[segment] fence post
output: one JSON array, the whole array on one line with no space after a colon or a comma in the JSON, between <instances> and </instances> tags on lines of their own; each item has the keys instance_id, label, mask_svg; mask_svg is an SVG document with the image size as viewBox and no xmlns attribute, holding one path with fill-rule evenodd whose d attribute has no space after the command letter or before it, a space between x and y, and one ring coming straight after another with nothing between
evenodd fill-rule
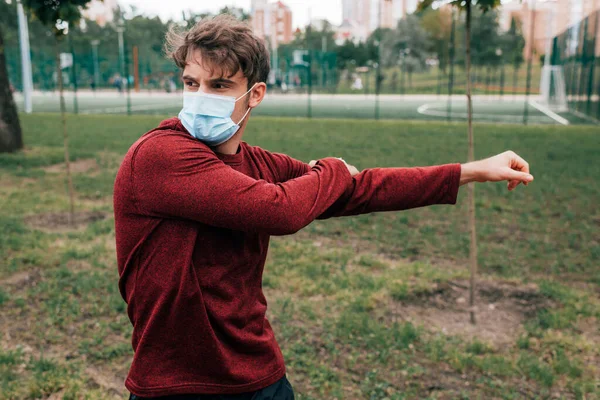
<instances>
[{"instance_id":1,"label":"fence post","mask_svg":"<svg viewBox=\"0 0 600 400\"><path fill-rule=\"evenodd\" d=\"M307 116L308 118L312 118L312 54L310 48L308 50L308 101Z\"/></svg>"},{"instance_id":2,"label":"fence post","mask_svg":"<svg viewBox=\"0 0 600 400\"><path fill-rule=\"evenodd\" d=\"M523 123L527 126L528 116L528 104L530 91L531 81L531 70L533 58L534 48L534 40L535 18L535 2L531 10L531 15L530 38L530 44L528 61L527 68L526 96L525 97Z\"/></svg>"},{"instance_id":3,"label":"fence post","mask_svg":"<svg viewBox=\"0 0 600 400\"><path fill-rule=\"evenodd\" d=\"M505 72L504 62L502 61L501 65L500 76L500 98L502 99L504 94L504 90Z\"/></svg>"},{"instance_id":4,"label":"fence post","mask_svg":"<svg viewBox=\"0 0 600 400\"><path fill-rule=\"evenodd\" d=\"M587 88L587 114L591 116L591 101L593 94L593 88L595 64L595 57L596 41L598 33L598 19L596 18L594 22L594 35L590 46L591 52L589 67L588 83ZM586 19L587 20L591 19L595 15L593 14Z\"/></svg>"},{"instance_id":5,"label":"fence post","mask_svg":"<svg viewBox=\"0 0 600 400\"><path fill-rule=\"evenodd\" d=\"M78 115L78 104L77 91L78 87L77 86L76 63L76 59L73 45L70 33L67 36L70 50L72 57L71 73L72 77L73 85L73 93L74 113Z\"/></svg>"},{"instance_id":6,"label":"fence post","mask_svg":"<svg viewBox=\"0 0 600 400\"><path fill-rule=\"evenodd\" d=\"M454 66L455 44L455 13L453 8L451 14L452 21L451 28L450 44L449 59L449 65L450 69L449 73L448 90L447 113L447 121L450 122L451 120L452 104L452 98L454 74Z\"/></svg>"},{"instance_id":7,"label":"fence post","mask_svg":"<svg viewBox=\"0 0 600 400\"><path fill-rule=\"evenodd\" d=\"M127 41L124 37L124 55L125 71L125 75L127 95L127 115L132 115L131 98L131 93L130 86L131 86L129 78L130 74L130 69L127 42Z\"/></svg>"}]
</instances>

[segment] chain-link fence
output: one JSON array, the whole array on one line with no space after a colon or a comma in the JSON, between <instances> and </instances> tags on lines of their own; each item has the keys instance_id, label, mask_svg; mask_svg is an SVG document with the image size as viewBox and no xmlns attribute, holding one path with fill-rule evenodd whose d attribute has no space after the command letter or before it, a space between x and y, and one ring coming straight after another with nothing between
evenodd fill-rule
<instances>
[{"instance_id":1,"label":"chain-link fence","mask_svg":"<svg viewBox=\"0 0 600 400\"><path fill-rule=\"evenodd\" d=\"M271 51L272 70L268 82L268 97L253 113L261 115L319 117L417 119L448 121L466 119L465 23L463 14L452 11L436 17L435 23L445 27L445 33L437 37L425 30L425 17L412 15L400 21L395 29L377 29L365 43L332 46L323 39L323 47L305 38ZM499 30L497 13L492 12L475 16L472 35L472 88L475 98L474 121L516 123L589 123L599 116L598 98L600 66L594 63L598 46L597 12L553 40L552 64L563 65L570 108L576 115L567 112L553 112L539 103L544 55L531 46L526 50L526 39L517 20L505 31ZM164 56L162 46L164 30L157 29L151 38L145 26L153 21L141 18L125 22L121 29L110 26L102 29L95 27L97 34L75 30L58 44L69 112L96 113L144 113L176 115L180 110L182 84L178 68ZM53 43L39 28L30 33L30 41L43 40L48 45L31 47L33 85L37 95L33 111L59 111L59 103L56 99L56 58ZM6 53L10 81L18 93L22 88L20 49L14 39L6 41ZM533 12L526 17L532 25L536 16ZM21 101L17 92L17 103Z\"/></svg>"}]
</instances>

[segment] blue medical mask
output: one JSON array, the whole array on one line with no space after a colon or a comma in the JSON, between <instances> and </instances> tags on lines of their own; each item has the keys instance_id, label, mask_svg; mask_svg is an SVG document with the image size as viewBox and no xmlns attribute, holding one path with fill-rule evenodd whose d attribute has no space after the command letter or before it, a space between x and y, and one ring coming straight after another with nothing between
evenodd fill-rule
<instances>
[{"instance_id":1,"label":"blue medical mask","mask_svg":"<svg viewBox=\"0 0 600 400\"><path fill-rule=\"evenodd\" d=\"M250 106L238 124L233 122L231 118L236 102L247 95L254 87L254 86L244 94L236 99L235 97L211 94L208 94L200 91L196 92L183 92L183 107L178 116L184 126L192 136L210 146L216 146L225 142L235 135L239 128L239 124L244 120L250 110Z\"/></svg>"}]
</instances>

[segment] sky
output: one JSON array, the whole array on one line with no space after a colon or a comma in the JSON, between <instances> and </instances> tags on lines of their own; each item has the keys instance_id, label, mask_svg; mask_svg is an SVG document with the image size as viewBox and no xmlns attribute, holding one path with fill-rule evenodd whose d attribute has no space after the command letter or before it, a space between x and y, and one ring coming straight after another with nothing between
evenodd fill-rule
<instances>
[{"instance_id":1,"label":"sky","mask_svg":"<svg viewBox=\"0 0 600 400\"><path fill-rule=\"evenodd\" d=\"M147 15L158 15L162 20L173 19L180 20L182 17L182 10L190 10L198 12L207 11L216 12L223 7L230 6L241 7L247 11L250 11L250 0L176 0L118 0L121 5L135 5L139 11ZM293 27L303 27L309 22L309 14L311 19L320 18L325 18L335 25L341 24L342 16L342 0L283 0L284 3L292 9Z\"/></svg>"}]
</instances>

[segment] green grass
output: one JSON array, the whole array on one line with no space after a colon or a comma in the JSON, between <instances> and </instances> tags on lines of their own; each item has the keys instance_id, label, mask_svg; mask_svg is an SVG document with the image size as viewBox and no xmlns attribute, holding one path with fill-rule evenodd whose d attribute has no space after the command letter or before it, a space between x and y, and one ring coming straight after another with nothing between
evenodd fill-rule
<instances>
[{"instance_id":1,"label":"green grass","mask_svg":"<svg viewBox=\"0 0 600 400\"><path fill-rule=\"evenodd\" d=\"M468 268L469 233L466 218L466 191L461 188L457 204L318 221L294 236L273 238L262 284L269 303L269 316L285 358L290 379L301 399L434 399L439 398L486 399L546 398L557 392L561 398L597 399L600 350L598 339L600 264L600 165L597 161L600 145L595 127L528 126L522 127L475 124L476 159L511 149L530 163L535 182L508 193L505 183L476 184L479 269L487 281L537 285L535 296L515 299L530 306L519 328L507 342L495 343L483 338L444 333L433 325L405 318L409 305L425 312L436 308L434 298L449 283L464 282ZM103 211L107 216L77 230L36 230L25 221L42 213L67 211L66 186L62 174L45 171L45 167L62 162L62 140L59 114L21 115L27 150L14 154L0 154L0 286L0 322L8 321L0 353L0 399L35 399L57 393L60 398L107 398L124 394L122 384L131 361L131 325L118 290L112 212L112 184L122 156L139 136L156 125L162 117L140 116L68 116L72 160L95 160L95 169L74 175L78 211ZM244 138L248 143L307 161L327 156L342 157L359 168L421 166L465 161L467 140L464 124L354 120L317 120L253 117ZM484 308L490 299L481 296ZM451 307L454 297L444 303Z\"/></svg>"}]
</instances>

